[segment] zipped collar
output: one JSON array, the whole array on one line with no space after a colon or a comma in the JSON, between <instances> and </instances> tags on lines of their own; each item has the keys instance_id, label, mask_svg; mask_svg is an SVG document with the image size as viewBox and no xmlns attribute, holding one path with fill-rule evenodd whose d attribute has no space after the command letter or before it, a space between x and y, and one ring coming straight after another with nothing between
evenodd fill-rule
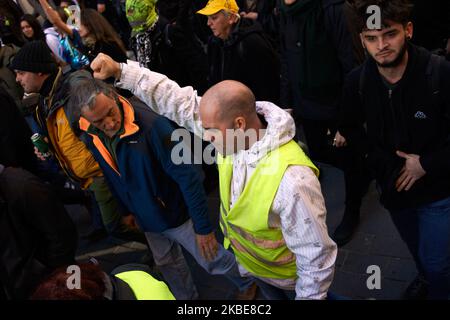
<instances>
[{"instance_id":1,"label":"zipped collar","mask_svg":"<svg viewBox=\"0 0 450 320\"><path fill-rule=\"evenodd\" d=\"M53 101L58 89L59 89L61 81L63 76L62 69L58 67L58 71L50 75L45 81L40 91L41 96L44 101L45 109L46 118L63 104L53 105Z\"/></svg>"}]
</instances>

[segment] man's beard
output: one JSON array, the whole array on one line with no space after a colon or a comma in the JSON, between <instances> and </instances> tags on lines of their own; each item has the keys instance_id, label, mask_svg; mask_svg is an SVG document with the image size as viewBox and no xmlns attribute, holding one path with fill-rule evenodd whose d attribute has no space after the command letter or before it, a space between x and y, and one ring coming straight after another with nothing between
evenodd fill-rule
<instances>
[{"instance_id":1,"label":"man's beard","mask_svg":"<svg viewBox=\"0 0 450 320\"><path fill-rule=\"evenodd\" d=\"M402 63L404 57L407 51L407 42L405 41L399 53L395 59L393 61L385 63L380 63L374 59L379 67L386 68L394 68L398 66Z\"/></svg>"}]
</instances>

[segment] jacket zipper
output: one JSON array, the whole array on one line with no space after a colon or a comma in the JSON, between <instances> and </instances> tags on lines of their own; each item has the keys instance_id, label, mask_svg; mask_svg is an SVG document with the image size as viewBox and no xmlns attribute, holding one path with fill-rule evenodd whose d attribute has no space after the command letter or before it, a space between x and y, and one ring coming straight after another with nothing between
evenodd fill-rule
<instances>
[{"instance_id":1,"label":"jacket zipper","mask_svg":"<svg viewBox=\"0 0 450 320\"><path fill-rule=\"evenodd\" d=\"M392 100L392 96L393 90L389 88L388 92L389 106L393 121L393 126L395 138L395 148L398 149L399 149L399 141L398 128L395 127L399 124L398 123L397 118L395 114Z\"/></svg>"}]
</instances>

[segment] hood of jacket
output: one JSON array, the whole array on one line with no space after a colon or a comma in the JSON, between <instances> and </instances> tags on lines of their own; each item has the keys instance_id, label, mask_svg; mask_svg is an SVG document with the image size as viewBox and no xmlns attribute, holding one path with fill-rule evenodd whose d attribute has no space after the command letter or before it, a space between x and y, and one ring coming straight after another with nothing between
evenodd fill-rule
<instances>
[{"instance_id":1,"label":"hood of jacket","mask_svg":"<svg viewBox=\"0 0 450 320\"><path fill-rule=\"evenodd\" d=\"M267 124L264 136L247 150L240 151L239 153L244 153L247 164L254 164L258 162L271 151L274 150L287 143L294 138L296 130L294 120L288 112L269 102L256 102L256 110L259 116L264 119Z\"/></svg>"}]
</instances>

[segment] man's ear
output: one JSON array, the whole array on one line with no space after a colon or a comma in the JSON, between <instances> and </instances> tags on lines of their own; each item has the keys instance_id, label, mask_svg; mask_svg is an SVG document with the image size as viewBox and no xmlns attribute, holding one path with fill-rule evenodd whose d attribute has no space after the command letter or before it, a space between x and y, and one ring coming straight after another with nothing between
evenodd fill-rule
<instances>
[{"instance_id":1,"label":"man's ear","mask_svg":"<svg viewBox=\"0 0 450 320\"><path fill-rule=\"evenodd\" d=\"M408 22L405 27L405 31L407 39L410 40L412 39L413 35L414 27L412 22Z\"/></svg>"},{"instance_id":2,"label":"man's ear","mask_svg":"<svg viewBox=\"0 0 450 320\"><path fill-rule=\"evenodd\" d=\"M236 118L235 117L234 124L234 129L236 130L240 129L244 131L245 131L246 127L246 121L244 117L240 116Z\"/></svg>"},{"instance_id":3,"label":"man's ear","mask_svg":"<svg viewBox=\"0 0 450 320\"><path fill-rule=\"evenodd\" d=\"M237 23L240 18L240 16L237 16L239 15L233 13L229 13L230 16L229 17L228 23L232 25L233 24Z\"/></svg>"}]
</instances>

